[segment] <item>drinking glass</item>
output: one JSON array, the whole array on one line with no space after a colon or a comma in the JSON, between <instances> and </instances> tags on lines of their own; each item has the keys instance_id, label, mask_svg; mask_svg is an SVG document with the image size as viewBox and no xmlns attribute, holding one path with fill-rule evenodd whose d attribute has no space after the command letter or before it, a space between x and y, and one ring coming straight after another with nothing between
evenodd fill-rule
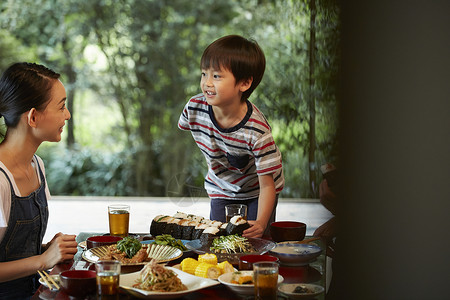
<instances>
[{"instance_id":1,"label":"drinking glass","mask_svg":"<svg viewBox=\"0 0 450 300\"><path fill-rule=\"evenodd\" d=\"M106 260L104 261L97 261L95 265L97 274L96 277L98 295L117 295L119 288L119 282L121 270L121 266L119 261L115 260Z\"/></svg>"},{"instance_id":2,"label":"drinking glass","mask_svg":"<svg viewBox=\"0 0 450 300\"><path fill-rule=\"evenodd\" d=\"M116 204L118 205L109 205L108 208L110 235L115 236L119 236L124 237L128 236L129 228L130 205Z\"/></svg>"},{"instance_id":3,"label":"drinking glass","mask_svg":"<svg viewBox=\"0 0 450 300\"><path fill-rule=\"evenodd\" d=\"M243 204L230 204L225 206L225 210L226 222L228 223L233 216L238 215L242 216L246 221L247 219L247 205Z\"/></svg>"},{"instance_id":4,"label":"drinking glass","mask_svg":"<svg viewBox=\"0 0 450 300\"><path fill-rule=\"evenodd\" d=\"M274 262L258 262L253 264L254 281L255 295L255 300L268 300L277 299L278 273L278 263Z\"/></svg>"}]
</instances>

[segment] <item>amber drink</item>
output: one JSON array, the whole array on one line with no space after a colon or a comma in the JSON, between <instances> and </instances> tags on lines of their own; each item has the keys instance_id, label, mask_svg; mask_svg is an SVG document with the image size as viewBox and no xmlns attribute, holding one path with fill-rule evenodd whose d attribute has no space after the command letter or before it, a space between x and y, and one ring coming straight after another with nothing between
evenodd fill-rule
<instances>
[{"instance_id":1,"label":"amber drink","mask_svg":"<svg viewBox=\"0 0 450 300\"><path fill-rule=\"evenodd\" d=\"M120 267L120 261L98 261L96 264L96 270L97 274L96 278L98 295L116 295L119 289Z\"/></svg>"},{"instance_id":2,"label":"amber drink","mask_svg":"<svg viewBox=\"0 0 450 300\"><path fill-rule=\"evenodd\" d=\"M115 236L119 236L124 237L128 236L129 228L130 205L109 205L108 208L110 235Z\"/></svg>"},{"instance_id":3,"label":"amber drink","mask_svg":"<svg viewBox=\"0 0 450 300\"><path fill-rule=\"evenodd\" d=\"M268 300L277 299L278 273L278 263L272 262L259 262L253 264L254 277L255 297L256 300Z\"/></svg>"}]
</instances>

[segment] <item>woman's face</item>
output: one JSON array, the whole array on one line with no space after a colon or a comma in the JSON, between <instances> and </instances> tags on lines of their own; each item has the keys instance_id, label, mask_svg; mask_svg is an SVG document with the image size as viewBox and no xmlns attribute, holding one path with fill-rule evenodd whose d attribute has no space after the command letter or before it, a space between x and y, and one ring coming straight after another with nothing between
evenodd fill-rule
<instances>
[{"instance_id":1,"label":"woman's face","mask_svg":"<svg viewBox=\"0 0 450 300\"><path fill-rule=\"evenodd\" d=\"M42 141L58 142L61 140L61 136L66 119L67 121L71 117L70 113L66 107L66 93L65 89L63 85L59 80L55 80L52 88L50 92L51 97L45 110L41 112L38 112L38 126L36 127L38 136Z\"/></svg>"}]
</instances>

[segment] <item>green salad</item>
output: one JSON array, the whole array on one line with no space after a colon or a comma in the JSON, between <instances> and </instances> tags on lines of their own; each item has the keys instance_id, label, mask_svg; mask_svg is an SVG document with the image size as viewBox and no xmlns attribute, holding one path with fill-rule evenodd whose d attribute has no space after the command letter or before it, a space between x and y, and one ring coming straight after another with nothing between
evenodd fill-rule
<instances>
[{"instance_id":1,"label":"green salad","mask_svg":"<svg viewBox=\"0 0 450 300\"><path fill-rule=\"evenodd\" d=\"M116 248L120 251L126 254L127 257L130 258L134 257L135 254L140 250L142 246L139 240L136 239L132 237L126 237L124 238L118 242Z\"/></svg>"}]
</instances>

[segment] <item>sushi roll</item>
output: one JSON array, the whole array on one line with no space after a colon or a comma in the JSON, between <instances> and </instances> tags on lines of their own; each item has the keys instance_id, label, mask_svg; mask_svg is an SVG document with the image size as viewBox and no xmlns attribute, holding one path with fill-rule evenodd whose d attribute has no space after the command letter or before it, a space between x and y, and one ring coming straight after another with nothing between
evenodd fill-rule
<instances>
[{"instance_id":1,"label":"sushi roll","mask_svg":"<svg viewBox=\"0 0 450 300\"><path fill-rule=\"evenodd\" d=\"M190 219L184 219L189 221L187 223L184 221L182 225L182 239L187 240L191 240L192 238L192 234L195 227L195 226L199 224L198 222L189 220Z\"/></svg>"},{"instance_id":2,"label":"sushi roll","mask_svg":"<svg viewBox=\"0 0 450 300\"><path fill-rule=\"evenodd\" d=\"M249 223L243 217L239 215L234 215L230 220L226 228L226 231L227 235L231 235L236 234L242 235L242 232L250 227Z\"/></svg>"},{"instance_id":3,"label":"sushi roll","mask_svg":"<svg viewBox=\"0 0 450 300\"><path fill-rule=\"evenodd\" d=\"M226 230L228 223L223 223L219 228L219 234L220 236L227 235Z\"/></svg>"},{"instance_id":4,"label":"sushi roll","mask_svg":"<svg viewBox=\"0 0 450 300\"><path fill-rule=\"evenodd\" d=\"M191 214L187 216L187 218L197 222L201 222L204 218L205 217L198 216Z\"/></svg>"},{"instance_id":5,"label":"sushi roll","mask_svg":"<svg viewBox=\"0 0 450 300\"><path fill-rule=\"evenodd\" d=\"M217 238L219 235L219 228L210 226L206 228L205 228L203 232L201 233L200 238L200 240L203 248L205 246L210 247L212 243L213 239Z\"/></svg>"},{"instance_id":6,"label":"sushi roll","mask_svg":"<svg viewBox=\"0 0 450 300\"><path fill-rule=\"evenodd\" d=\"M203 231L208 227L207 225L203 223L199 223L193 230L191 238L193 239L191 240L199 239Z\"/></svg>"},{"instance_id":7,"label":"sushi roll","mask_svg":"<svg viewBox=\"0 0 450 300\"><path fill-rule=\"evenodd\" d=\"M170 234L173 238L177 239L181 239L182 231L182 229L180 225L179 224L181 221L181 219L173 218L167 223L167 226L165 232L166 234Z\"/></svg>"},{"instance_id":8,"label":"sushi roll","mask_svg":"<svg viewBox=\"0 0 450 300\"><path fill-rule=\"evenodd\" d=\"M200 222L206 224L207 226L211 226L210 225L213 221L208 219L204 219Z\"/></svg>"},{"instance_id":9,"label":"sushi roll","mask_svg":"<svg viewBox=\"0 0 450 300\"><path fill-rule=\"evenodd\" d=\"M173 217L179 219L186 219L188 215L185 213L181 212L177 212Z\"/></svg>"},{"instance_id":10,"label":"sushi roll","mask_svg":"<svg viewBox=\"0 0 450 300\"><path fill-rule=\"evenodd\" d=\"M210 226L220 228L220 227L223 223L219 221L213 220L215 221L210 222L209 225Z\"/></svg>"},{"instance_id":11,"label":"sushi roll","mask_svg":"<svg viewBox=\"0 0 450 300\"><path fill-rule=\"evenodd\" d=\"M189 226L189 222L192 222L188 219L181 219L178 224L181 230L180 237L180 239L182 239L186 240L191 238L185 238L185 234L188 232L184 229Z\"/></svg>"},{"instance_id":12,"label":"sushi roll","mask_svg":"<svg viewBox=\"0 0 450 300\"><path fill-rule=\"evenodd\" d=\"M164 215L158 215L153 219L151 224L150 227L150 234L155 237L164 233L164 230L167 225L167 223L170 219L171 217Z\"/></svg>"}]
</instances>

